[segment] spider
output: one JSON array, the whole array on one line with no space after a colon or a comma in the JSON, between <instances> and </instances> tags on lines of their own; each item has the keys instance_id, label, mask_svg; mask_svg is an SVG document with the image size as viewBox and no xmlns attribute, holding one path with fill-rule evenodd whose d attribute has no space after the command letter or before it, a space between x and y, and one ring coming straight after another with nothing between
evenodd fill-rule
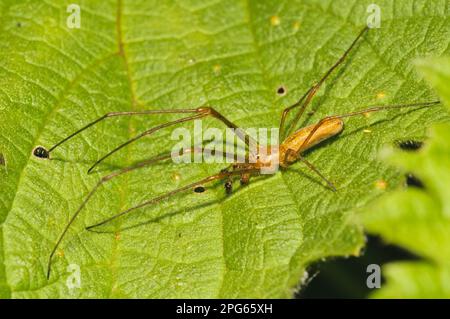
<instances>
[{"instance_id":1,"label":"spider","mask_svg":"<svg viewBox=\"0 0 450 319\"><path fill-rule=\"evenodd\" d=\"M344 127L343 119L346 118L389 109L408 107L416 107L421 108L441 103L438 101L393 105L375 106L357 111L344 114L328 116L309 126L294 130L304 112L320 88L333 71L341 65L357 43L370 28L366 27L360 31L348 48L316 84L312 85L297 102L286 108L282 113L279 128L279 140L283 141L278 145L278 162L282 169L286 169L295 162L301 161L324 181L332 191L336 191L336 187L311 163L302 154L307 150L327 139L337 135L343 131ZM151 110L118 112L108 113L83 127L62 140L48 150L40 146L33 151L34 155L41 158L50 158L50 153L66 142L87 129L108 118L126 116L165 114L185 114L185 117L155 126L120 145L96 161L88 171L89 173L104 160L124 147L142 138L158 131L178 124L208 117L217 119L229 128L234 129L236 135L248 146L252 143L256 143L248 134L212 107L201 107L190 109ZM130 213L140 208L155 204L176 194L193 189L199 192L204 190L203 185L219 180L224 180L225 192L232 193L232 179L239 176L241 184L249 184L250 177L259 174L263 168L270 168L273 164L273 153L256 151L249 155L253 160L252 162L234 163L215 174L178 188L153 198L116 214L93 225L86 227L87 231L105 224L117 218ZM50 279L52 259L56 251L73 222L97 190L105 183L116 177L159 162L173 158L173 153L165 155L158 156L131 166L123 168L101 178L88 194L64 228L57 240L48 258L47 271L47 279ZM182 154L175 155L181 156L187 153L204 152L205 148L201 147L186 149ZM287 126L286 119L289 113L293 110L297 111L291 123Z\"/></svg>"}]
</instances>

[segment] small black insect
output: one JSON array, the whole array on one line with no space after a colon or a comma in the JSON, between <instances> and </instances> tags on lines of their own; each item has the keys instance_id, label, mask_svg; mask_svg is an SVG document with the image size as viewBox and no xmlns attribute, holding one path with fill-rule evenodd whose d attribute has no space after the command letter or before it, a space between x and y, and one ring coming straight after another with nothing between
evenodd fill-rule
<instances>
[{"instance_id":1,"label":"small black insect","mask_svg":"<svg viewBox=\"0 0 450 319\"><path fill-rule=\"evenodd\" d=\"M42 158L48 159L49 157L49 151L46 149L40 146L38 147L36 147L33 152L33 155L37 157Z\"/></svg>"},{"instance_id":2,"label":"small black insect","mask_svg":"<svg viewBox=\"0 0 450 319\"><path fill-rule=\"evenodd\" d=\"M409 187L424 188L424 185L421 180L412 174L408 173L410 174L406 174L406 185Z\"/></svg>"},{"instance_id":3,"label":"small black insect","mask_svg":"<svg viewBox=\"0 0 450 319\"><path fill-rule=\"evenodd\" d=\"M202 186L198 186L194 188L194 192L197 193L203 193L205 190L206 189Z\"/></svg>"},{"instance_id":4,"label":"small black insect","mask_svg":"<svg viewBox=\"0 0 450 319\"><path fill-rule=\"evenodd\" d=\"M227 195L228 193L228 195L232 193L233 185L232 186L232 181L229 180L225 182L225 189Z\"/></svg>"},{"instance_id":5,"label":"small black insect","mask_svg":"<svg viewBox=\"0 0 450 319\"><path fill-rule=\"evenodd\" d=\"M397 143L396 143L399 148L406 151L416 151L420 149L423 145L423 142L419 141L411 140L407 140L403 141L397 141Z\"/></svg>"}]
</instances>

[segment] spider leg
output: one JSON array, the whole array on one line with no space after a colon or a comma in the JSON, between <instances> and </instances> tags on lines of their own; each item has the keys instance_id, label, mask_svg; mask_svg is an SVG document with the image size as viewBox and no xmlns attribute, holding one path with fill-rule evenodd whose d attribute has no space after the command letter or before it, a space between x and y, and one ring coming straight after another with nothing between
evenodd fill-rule
<instances>
[{"instance_id":1,"label":"spider leg","mask_svg":"<svg viewBox=\"0 0 450 319\"><path fill-rule=\"evenodd\" d=\"M310 169L315 173L323 180L327 183L331 190L335 192L337 191L337 190L333 183L324 176L315 166L304 157L299 153L301 152L296 153L292 150L288 150L285 155L285 162L287 162L287 159L292 155L293 155L298 159L301 161Z\"/></svg>"},{"instance_id":2,"label":"spider leg","mask_svg":"<svg viewBox=\"0 0 450 319\"><path fill-rule=\"evenodd\" d=\"M124 147L142 138L142 137L150 135L162 129L182 123L210 116L217 119L223 123L228 127L234 129L234 133L242 140L246 143L250 151L252 151L251 145L258 145L256 141L251 137L242 129L237 126L223 115L213 108L211 107L201 107L194 109L155 110L134 111L126 112L116 112L108 113L83 127L62 140L49 149L49 154L62 144L91 127L108 118L114 117L161 114L192 114L192 115L158 125L149 129L125 142L114 149L95 162L93 166L91 166L87 173L90 173L99 164L107 158Z\"/></svg>"},{"instance_id":3,"label":"spider leg","mask_svg":"<svg viewBox=\"0 0 450 319\"><path fill-rule=\"evenodd\" d=\"M223 170L216 174L207 177L190 184L181 187L156 197L114 215L108 218L93 225L86 227L87 230L90 230L96 227L98 227L110 222L120 217L128 214L138 209L151 205L157 204L157 203L174 195L188 190L196 187L197 186L207 184L220 179L224 179L232 176L239 175L246 173L255 173L260 171L260 169L250 168L245 169L241 169L232 171L223 171Z\"/></svg>"},{"instance_id":4,"label":"spider leg","mask_svg":"<svg viewBox=\"0 0 450 319\"><path fill-rule=\"evenodd\" d=\"M279 130L280 134L280 140L282 140L286 134L287 135L287 137L296 126L303 113L322 85L330 75L345 59L355 46L358 41L369 29L368 27L365 27L358 35L347 50L343 54L338 60L322 77L317 84L313 85L298 101L284 110L281 117ZM287 129L285 134L283 133L286 118L288 113L300 106L300 108L295 117L293 121Z\"/></svg>"},{"instance_id":5,"label":"spider leg","mask_svg":"<svg viewBox=\"0 0 450 319\"><path fill-rule=\"evenodd\" d=\"M177 109L173 110L150 110L136 111L114 112L109 112L86 125L63 139L50 148L48 152L50 153L61 145L63 144L77 135L83 132L89 128L99 123L108 118L117 117L132 116L143 115L166 114L194 113L197 113L196 109Z\"/></svg>"},{"instance_id":6,"label":"spider leg","mask_svg":"<svg viewBox=\"0 0 450 319\"><path fill-rule=\"evenodd\" d=\"M156 163L176 157L180 157L188 153L203 152L208 149L202 148L198 148L194 147L183 151L185 152L181 154L174 154L172 153L160 156L155 157L150 159L122 169L105 176L93 187L77 210L70 219L69 221L58 238L49 256L47 267L47 279L51 278L50 277L51 267L51 262L54 255L56 251L66 234L72 224L83 209L87 204L92 197L101 186L105 183L116 177L117 177L136 170L142 168L152 165ZM223 153L226 156L234 156L233 154Z\"/></svg>"},{"instance_id":7,"label":"spider leg","mask_svg":"<svg viewBox=\"0 0 450 319\"><path fill-rule=\"evenodd\" d=\"M298 159L307 165L307 167L317 174L322 180L324 180L333 191L336 192L337 190L333 183L326 178L313 164L306 160L302 155L298 154L297 157Z\"/></svg>"},{"instance_id":8,"label":"spider leg","mask_svg":"<svg viewBox=\"0 0 450 319\"><path fill-rule=\"evenodd\" d=\"M106 159L126 146L144 137L152 134L164 128L172 126L181 123L187 122L193 120L202 118L207 116L209 114L203 113L190 116L173 121L168 122L154 127L145 131L123 143L118 146L114 149L109 152L99 159L88 169L88 173L91 173L94 168Z\"/></svg>"}]
</instances>

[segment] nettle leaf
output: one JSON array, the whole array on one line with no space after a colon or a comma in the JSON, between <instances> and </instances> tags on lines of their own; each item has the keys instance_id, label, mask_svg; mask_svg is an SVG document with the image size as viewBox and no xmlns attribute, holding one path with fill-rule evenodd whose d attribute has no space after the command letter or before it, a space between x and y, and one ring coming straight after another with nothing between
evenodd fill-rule
<instances>
[{"instance_id":1,"label":"nettle leaf","mask_svg":"<svg viewBox=\"0 0 450 319\"><path fill-rule=\"evenodd\" d=\"M424 189L410 188L406 190L400 190L384 196L368 207L363 215L364 223L368 231L382 236L386 241L403 246L424 259L416 262L397 262L386 265L383 270L387 281L384 287L372 295L376 297L389 298L450 298L450 202L449 198L450 180L450 124L441 124L434 127L431 133L431 137L423 149L416 153L384 151L390 162L420 179L424 185ZM420 60L417 64L424 74L436 87L443 99L444 103L450 106L450 89L448 85L450 78L450 58Z\"/></svg>"},{"instance_id":2,"label":"nettle leaf","mask_svg":"<svg viewBox=\"0 0 450 319\"><path fill-rule=\"evenodd\" d=\"M78 1L81 9L81 28L67 28L69 1L1 1L0 62L1 151L5 162L1 165L0 220L0 290L5 297L141 297L149 298L200 297L291 297L307 274L305 269L314 261L333 256L358 255L365 241L362 231L354 219L354 211L403 182L402 174L375 157L381 146L401 140L425 138L425 127L450 118L441 106L411 110L394 110L346 120L346 130L340 135L304 155L338 187L335 194L300 162L275 175L256 179L246 187L235 186L234 195L226 197L221 183L210 184L203 193L188 192L119 220L111 233L98 234L86 231L85 227L138 203L216 172L226 165L162 163L113 180L99 189L70 229L55 256L50 280L45 279L48 254L65 225L100 177L116 169L171 150L170 129L127 147L109 159L92 175L85 174L91 164L119 144L150 127L176 117L172 116L148 116L107 120L54 151L52 160L43 160L31 155L37 145L49 147L79 128L107 112L132 110L181 108L211 105L241 127L278 127L281 110L293 103L336 62L366 23L370 1L203 1ZM377 1L381 9L381 28L370 30L344 63L319 92L302 124L312 123L327 115L343 113L379 104L432 101L437 98L414 68L412 61L418 57L449 54L450 22L447 1ZM204 127L224 127L216 121L204 120ZM281 86L287 91L283 96L277 93ZM76 279L79 266L80 286Z\"/></svg>"},{"instance_id":3,"label":"nettle leaf","mask_svg":"<svg viewBox=\"0 0 450 319\"><path fill-rule=\"evenodd\" d=\"M442 98L443 103L450 107L450 90L448 84L450 81L450 61L448 57L440 57L438 58L429 58L425 59L417 60L415 64L425 76L430 83L434 86L439 93Z\"/></svg>"}]
</instances>

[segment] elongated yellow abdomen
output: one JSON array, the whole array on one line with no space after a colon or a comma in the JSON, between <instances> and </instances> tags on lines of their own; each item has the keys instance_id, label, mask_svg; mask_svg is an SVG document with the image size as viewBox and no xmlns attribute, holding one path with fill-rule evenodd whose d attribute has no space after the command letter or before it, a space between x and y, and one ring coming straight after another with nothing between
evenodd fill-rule
<instances>
[{"instance_id":1,"label":"elongated yellow abdomen","mask_svg":"<svg viewBox=\"0 0 450 319\"><path fill-rule=\"evenodd\" d=\"M334 118L323 121L314 133L307 142L303 145L305 141L317 124L310 125L306 127L302 128L298 130L292 134L284 141L280 147L280 153L284 153L290 150L297 154L303 152L308 149L327 139L336 135L343 131L344 122L339 118Z\"/></svg>"}]
</instances>

